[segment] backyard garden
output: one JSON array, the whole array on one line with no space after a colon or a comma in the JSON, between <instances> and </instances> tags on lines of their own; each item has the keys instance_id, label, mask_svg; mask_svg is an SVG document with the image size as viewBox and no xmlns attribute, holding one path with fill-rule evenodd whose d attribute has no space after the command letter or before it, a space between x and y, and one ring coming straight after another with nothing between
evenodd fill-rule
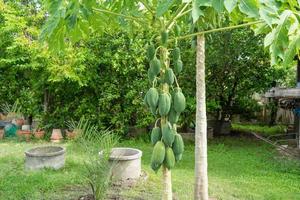
<instances>
[{"instance_id":1,"label":"backyard garden","mask_svg":"<svg viewBox=\"0 0 300 200\"><path fill-rule=\"evenodd\" d=\"M300 0L132 0L128 1L90 0L0 0L0 200L192 200L296 200L300 198Z\"/></svg>"}]
</instances>

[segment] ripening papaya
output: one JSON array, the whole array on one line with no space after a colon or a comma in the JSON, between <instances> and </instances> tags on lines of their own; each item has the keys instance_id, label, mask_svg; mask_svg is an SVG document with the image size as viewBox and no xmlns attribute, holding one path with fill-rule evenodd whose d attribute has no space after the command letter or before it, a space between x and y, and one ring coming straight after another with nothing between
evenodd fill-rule
<instances>
[{"instance_id":1,"label":"ripening papaya","mask_svg":"<svg viewBox=\"0 0 300 200\"><path fill-rule=\"evenodd\" d=\"M174 33L176 37L180 36L181 30L180 26L179 26L176 24L174 28Z\"/></svg>"},{"instance_id":2,"label":"ripening papaya","mask_svg":"<svg viewBox=\"0 0 300 200\"><path fill-rule=\"evenodd\" d=\"M148 77L151 84L154 80L156 76L157 75L153 73L151 69L150 67L148 70Z\"/></svg>"},{"instance_id":3,"label":"ripening papaya","mask_svg":"<svg viewBox=\"0 0 300 200\"><path fill-rule=\"evenodd\" d=\"M175 155L179 155L183 153L184 151L184 143L182 138L180 134L176 133L175 135L174 142L172 146L173 151Z\"/></svg>"},{"instance_id":4,"label":"ripening papaya","mask_svg":"<svg viewBox=\"0 0 300 200\"><path fill-rule=\"evenodd\" d=\"M162 163L163 163L165 156L165 146L163 142L159 141L155 144L155 145L153 149L151 160L151 166L154 171L157 171Z\"/></svg>"},{"instance_id":5,"label":"ripening papaya","mask_svg":"<svg viewBox=\"0 0 300 200\"><path fill-rule=\"evenodd\" d=\"M168 122L163 124L162 123L161 129L162 135L162 139L165 144L169 146L172 146L173 143L175 138L174 130L172 128L170 123Z\"/></svg>"},{"instance_id":6,"label":"ripening papaya","mask_svg":"<svg viewBox=\"0 0 300 200\"><path fill-rule=\"evenodd\" d=\"M169 110L168 121L172 124L174 124L178 122L179 118L179 115L181 114L177 113L171 106L170 112Z\"/></svg>"},{"instance_id":7,"label":"ripening papaya","mask_svg":"<svg viewBox=\"0 0 300 200\"><path fill-rule=\"evenodd\" d=\"M169 69L166 69L164 77L165 84L166 82L168 85L172 85L174 83L174 79L175 79L173 70L171 68L167 68Z\"/></svg>"},{"instance_id":8,"label":"ripening papaya","mask_svg":"<svg viewBox=\"0 0 300 200\"><path fill-rule=\"evenodd\" d=\"M166 31L162 31L161 34L161 41L163 45L166 45L168 40L168 32Z\"/></svg>"},{"instance_id":9,"label":"ripening papaya","mask_svg":"<svg viewBox=\"0 0 300 200\"><path fill-rule=\"evenodd\" d=\"M161 61L156 57L154 57L150 62L150 68L153 73L154 75L155 73L155 76L160 73L161 65Z\"/></svg>"},{"instance_id":10,"label":"ripening papaya","mask_svg":"<svg viewBox=\"0 0 300 200\"><path fill-rule=\"evenodd\" d=\"M174 63L174 70L175 74L179 74L182 70L183 68L183 64L181 60L179 59L180 60L176 60Z\"/></svg>"},{"instance_id":11,"label":"ripening papaya","mask_svg":"<svg viewBox=\"0 0 300 200\"><path fill-rule=\"evenodd\" d=\"M173 102L174 110L179 113L183 112L186 106L186 102L185 97L182 92L180 88L176 88L173 96Z\"/></svg>"},{"instance_id":12,"label":"ripening papaya","mask_svg":"<svg viewBox=\"0 0 300 200\"><path fill-rule=\"evenodd\" d=\"M159 100L158 107L159 113L161 116L165 116L168 115L171 105L171 99L169 94L167 93L161 93L159 96Z\"/></svg>"},{"instance_id":13,"label":"ripening papaya","mask_svg":"<svg viewBox=\"0 0 300 200\"><path fill-rule=\"evenodd\" d=\"M155 47L151 42L147 47L147 57L150 62L152 59L154 59L155 55Z\"/></svg>"},{"instance_id":14,"label":"ripening papaya","mask_svg":"<svg viewBox=\"0 0 300 200\"><path fill-rule=\"evenodd\" d=\"M161 136L161 132L160 127L154 127L151 132L151 141L154 146L159 140L160 140L162 135Z\"/></svg>"},{"instance_id":15,"label":"ripening papaya","mask_svg":"<svg viewBox=\"0 0 300 200\"><path fill-rule=\"evenodd\" d=\"M156 108L158 104L159 96L158 90L155 88L153 87L149 89L146 95L147 99L147 102L150 107Z\"/></svg>"},{"instance_id":16,"label":"ripening papaya","mask_svg":"<svg viewBox=\"0 0 300 200\"><path fill-rule=\"evenodd\" d=\"M176 61L180 60L180 56L181 58L180 54L180 50L177 46L173 51L173 60Z\"/></svg>"},{"instance_id":17,"label":"ripening papaya","mask_svg":"<svg viewBox=\"0 0 300 200\"><path fill-rule=\"evenodd\" d=\"M172 148L168 147L166 149L166 153L165 157L164 164L168 169L172 169L175 165L175 158Z\"/></svg>"}]
</instances>

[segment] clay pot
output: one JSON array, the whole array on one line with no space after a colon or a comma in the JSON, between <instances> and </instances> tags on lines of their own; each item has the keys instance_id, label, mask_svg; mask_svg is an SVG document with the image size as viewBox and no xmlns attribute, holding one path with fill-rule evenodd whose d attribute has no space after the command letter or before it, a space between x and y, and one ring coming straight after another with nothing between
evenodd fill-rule
<instances>
[{"instance_id":1,"label":"clay pot","mask_svg":"<svg viewBox=\"0 0 300 200\"><path fill-rule=\"evenodd\" d=\"M62 134L61 129L54 129L52 130L51 141L56 143L61 141L63 138Z\"/></svg>"},{"instance_id":2,"label":"clay pot","mask_svg":"<svg viewBox=\"0 0 300 200\"><path fill-rule=\"evenodd\" d=\"M25 138L26 142L29 142L31 138L31 132L28 130L18 130L17 133L18 137L23 138Z\"/></svg>"},{"instance_id":3,"label":"clay pot","mask_svg":"<svg viewBox=\"0 0 300 200\"><path fill-rule=\"evenodd\" d=\"M45 133L45 131L41 130L36 130L34 133L35 138L38 139L42 139L44 137Z\"/></svg>"},{"instance_id":4,"label":"clay pot","mask_svg":"<svg viewBox=\"0 0 300 200\"><path fill-rule=\"evenodd\" d=\"M72 131L66 130L66 138L70 140L75 139L81 132L81 130L79 129L75 129Z\"/></svg>"},{"instance_id":5,"label":"clay pot","mask_svg":"<svg viewBox=\"0 0 300 200\"><path fill-rule=\"evenodd\" d=\"M0 140L4 138L4 129L0 129Z\"/></svg>"}]
</instances>

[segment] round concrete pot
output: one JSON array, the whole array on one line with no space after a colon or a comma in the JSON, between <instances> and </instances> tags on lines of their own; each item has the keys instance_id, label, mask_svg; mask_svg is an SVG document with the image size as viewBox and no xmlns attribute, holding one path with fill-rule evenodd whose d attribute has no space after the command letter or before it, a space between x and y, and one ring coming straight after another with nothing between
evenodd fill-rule
<instances>
[{"instance_id":1,"label":"round concrete pot","mask_svg":"<svg viewBox=\"0 0 300 200\"><path fill-rule=\"evenodd\" d=\"M112 175L113 181L122 181L139 179L141 175L141 163L142 151L138 150L139 149L127 148L113 148L110 155L109 159L112 166ZM103 151L99 152L100 157L102 157Z\"/></svg>"},{"instance_id":2,"label":"round concrete pot","mask_svg":"<svg viewBox=\"0 0 300 200\"><path fill-rule=\"evenodd\" d=\"M38 147L25 151L25 169L30 170L36 170L44 168L48 168L59 169L64 166L65 160L65 148L57 146L45 146L43 147Z\"/></svg>"}]
</instances>

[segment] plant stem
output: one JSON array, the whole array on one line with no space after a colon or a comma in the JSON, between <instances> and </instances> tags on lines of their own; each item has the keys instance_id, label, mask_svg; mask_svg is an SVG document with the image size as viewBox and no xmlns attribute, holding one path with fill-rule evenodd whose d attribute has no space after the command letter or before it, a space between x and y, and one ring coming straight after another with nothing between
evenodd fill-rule
<instances>
[{"instance_id":1,"label":"plant stem","mask_svg":"<svg viewBox=\"0 0 300 200\"><path fill-rule=\"evenodd\" d=\"M182 14L189 4L190 3L186 3L183 7L178 9L174 15L168 23L166 27L167 31L168 30L173 26L175 22L179 15L180 17Z\"/></svg>"},{"instance_id":2,"label":"plant stem","mask_svg":"<svg viewBox=\"0 0 300 200\"><path fill-rule=\"evenodd\" d=\"M194 36L206 34L217 32L226 31L239 28L245 27L253 25L264 22L260 20L258 21L251 22L243 24L242 24L231 26L219 28L203 31L198 32L182 36L171 39L168 41L174 41L175 39L177 40L186 39Z\"/></svg>"},{"instance_id":3,"label":"plant stem","mask_svg":"<svg viewBox=\"0 0 300 200\"><path fill-rule=\"evenodd\" d=\"M153 15L154 14L152 9L148 3L143 0L140 0L140 1L149 12Z\"/></svg>"},{"instance_id":4,"label":"plant stem","mask_svg":"<svg viewBox=\"0 0 300 200\"><path fill-rule=\"evenodd\" d=\"M118 13L104 9L97 8L93 8L93 10L101 13L106 13L112 15L123 17L140 23L144 23L146 22L138 18L131 16L126 15L119 13Z\"/></svg>"}]
</instances>

